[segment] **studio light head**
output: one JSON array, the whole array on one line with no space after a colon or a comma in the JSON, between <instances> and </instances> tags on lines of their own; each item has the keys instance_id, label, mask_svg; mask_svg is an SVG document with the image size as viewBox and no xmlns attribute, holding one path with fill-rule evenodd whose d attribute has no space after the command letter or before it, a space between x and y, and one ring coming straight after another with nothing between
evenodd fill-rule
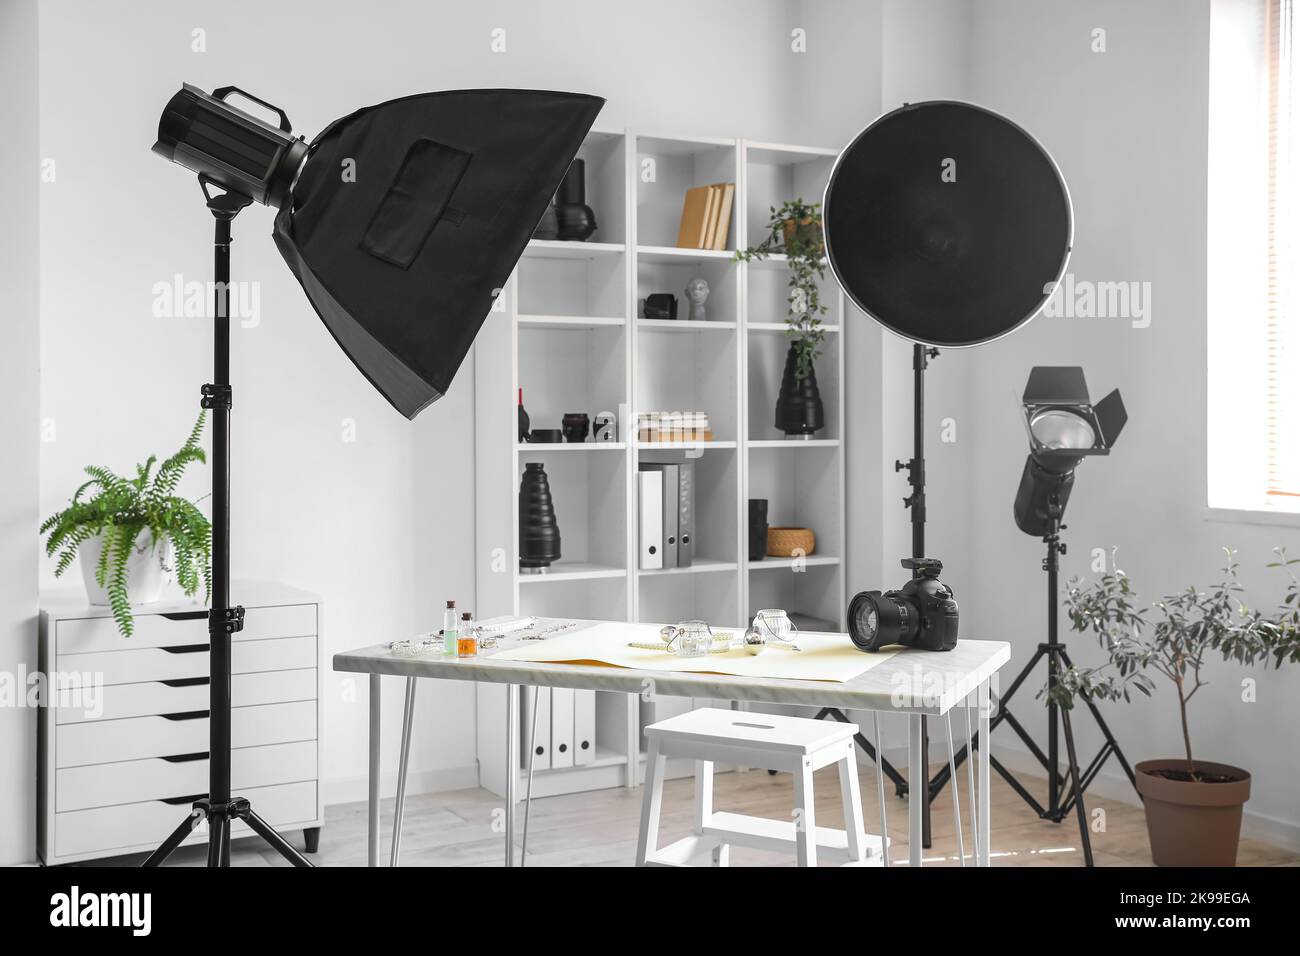
<instances>
[{"instance_id":1,"label":"studio light head","mask_svg":"<svg viewBox=\"0 0 1300 956\"><path fill-rule=\"evenodd\" d=\"M1084 457L1107 455L1128 419L1118 388L1094 405L1090 402L1083 370L1078 367L1035 367L1031 371L1022 399L1024 418L1030 448L1014 504L1014 516L1018 527L1027 534L1041 537L1052 533L1063 514L1073 485L1075 468Z\"/></svg>"},{"instance_id":2,"label":"studio light head","mask_svg":"<svg viewBox=\"0 0 1300 956\"><path fill-rule=\"evenodd\" d=\"M460 90L415 94L363 108L332 122L309 143L293 136L286 112L232 86L206 93L187 83L164 107L154 152L199 174L202 182L222 187L227 203L234 195L277 208L273 234L276 246L331 335L373 386L402 414L411 418L445 394L605 101L592 95L536 90ZM275 126L231 104L234 95L276 114Z\"/></svg>"},{"instance_id":3,"label":"studio light head","mask_svg":"<svg viewBox=\"0 0 1300 956\"><path fill-rule=\"evenodd\" d=\"M292 134L290 121L284 111L232 86L216 89L211 95L187 83L167 104L159 121L158 140L152 148L154 152L205 177L224 189L247 196L255 202L280 208L287 200L295 176L307 154L307 143ZM278 114L278 128L226 103L233 93Z\"/></svg>"}]
</instances>

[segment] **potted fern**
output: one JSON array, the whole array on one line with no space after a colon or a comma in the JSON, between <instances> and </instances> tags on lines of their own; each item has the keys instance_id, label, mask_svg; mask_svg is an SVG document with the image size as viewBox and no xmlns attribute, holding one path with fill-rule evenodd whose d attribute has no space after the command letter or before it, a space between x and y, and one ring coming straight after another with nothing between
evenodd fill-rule
<instances>
[{"instance_id":1,"label":"potted fern","mask_svg":"<svg viewBox=\"0 0 1300 956\"><path fill-rule=\"evenodd\" d=\"M207 413L202 412L181 449L159 464L155 455L136 467L135 478L123 477L102 466L85 467L89 479L75 491L67 507L44 520L39 533L48 535L45 545L47 556L56 557L55 575L61 577L78 556L90 603L110 605L121 635L129 638L135 629L130 605L153 603L160 598L164 572L172 572L187 596L194 596L202 583L207 601L211 586L211 524L193 503L174 492L189 463L207 461L199 443Z\"/></svg>"},{"instance_id":2,"label":"potted fern","mask_svg":"<svg viewBox=\"0 0 1300 956\"><path fill-rule=\"evenodd\" d=\"M809 204L800 199L786 201L781 207L771 207L766 236L759 244L736 252L737 261L761 260L778 253L784 254L788 271L789 305L785 319L787 336L791 342L787 355L775 415L775 426L789 437L809 439L824 426L824 409L817 384L814 363L819 356L826 333L820 318L827 311L820 299L820 283L825 277L824 243L820 203Z\"/></svg>"},{"instance_id":3,"label":"potted fern","mask_svg":"<svg viewBox=\"0 0 1300 956\"><path fill-rule=\"evenodd\" d=\"M1096 668L1069 667L1052 694L1067 709L1077 695L1106 700L1129 700L1133 689L1149 696L1156 687L1151 674L1166 678L1176 691L1183 753L1180 757L1140 761L1135 767L1137 788L1143 799L1153 861L1162 866L1234 866L1244 805L1250 794L1250 772L1232 765L1207 761L1195 754L1188 705L1208 682L1201 672L1208 658L1216 654L1241 664L1300 662L1300 584L1293 573L1281 609L1269 615L1244 604L1235 552L1226 549L1227 561L1221 580L1205 591L1192 587L1165 597L1149 607L1140 607L1128 577L1119 569L1086 586L1072 580L1065 600L1074 631L1095 633L1108 659ZM1291 569L1300 559L1289 559L1281 549L1271 567Z\"/></svg>"}]
</instances>

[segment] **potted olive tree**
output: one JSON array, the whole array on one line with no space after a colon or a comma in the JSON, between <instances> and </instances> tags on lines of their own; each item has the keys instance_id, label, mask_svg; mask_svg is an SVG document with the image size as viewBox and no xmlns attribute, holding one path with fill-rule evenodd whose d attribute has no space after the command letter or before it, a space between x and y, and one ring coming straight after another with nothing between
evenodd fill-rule
<instances>
[{"instance_id":1,"label":"potted olive tree","mask_svg":"<svg viewBox=\"0 0 1300 956\"><path fill-rule=\"evenodd\" d=\"M809 204L800 199L786 201L781 207L771 207L766 236L759 244L736 253L737 261L762 260L773 254L784 254L788 272L789 304L785 319L790 346L787 353L775 414L775 426L789 437L809 439L824 426L824 409L817 383L814 362L820 355L825 333L820 317L827 311L820 299L820 283L825 277L824 243L820 203Z\"/></svg>"},{"instance_id":2,"label":"potted olive tree","mask_svg":"<svg viewBox=\"0 0 1300 956\"><path fill-rule=\"evenodd\" d=\"M1250 794L1250 772L1233 765L1203 760L1194 749L1188 705L1208 683L1201 670L1214 655L1246 665L1300 661L1300 587L1293 573L1281 608L1270 615L1247 606L1242 600L1235 551L1229 550L1221 581L1203 591L1192 586L1145 607L1141 606L1127 576L1118 569L1085 586L1075 579L1068 587L1066 605L1074 631L1095 633L1108 658L1099 667L1067 669L1053 693L1058 703L1069 708L1078 693L1095 699L1128 700L1133 690L1150 695L1157 685L1151 676L1163 677L1176 691L1183 755L1136 763L1136 787L1143 799L1153 861L1160 866L1235 866L1243 806ZM1270 567L1289 569L1299 562L1280 551Z\"/></svg>"},{"instance_id":3,"label":"potted olive tree","mask_svg":"<svg viewBox=\"0 0 1300 956\"><path fill-rule=\"evenodd\" d=\"M129 479L99 465L84 468L89 479L75 491L67 507L44 520L39 530L48 536L45 547L49 556L56 556L55 575L61 577L79 555L89 603L110 605L121 635L130 637L134 628L131 605L152 603L160 598L164 572L173 572L184 593L192 597L203 584L206 598L211 592L211 523L192 502L174 493L188 464L206 460L199 442L206 419L202 412L181 449L160 463L152 454Z\"/></svg>"}]
</instances>

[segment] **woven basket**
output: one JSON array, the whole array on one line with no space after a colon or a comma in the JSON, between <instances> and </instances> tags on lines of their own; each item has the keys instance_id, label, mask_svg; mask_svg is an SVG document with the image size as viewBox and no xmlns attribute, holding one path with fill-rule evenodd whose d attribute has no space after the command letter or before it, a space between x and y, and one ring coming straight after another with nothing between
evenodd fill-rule
<instances>
[{"instance_id":1,"label":"woven basket","mask_svg":"<svg viewBox=\"0 0 1300 956\"><path fill-rule=\"evenodd\" d=\"M768 528L767 543L767 555L774 557L795 557L797 551L803 556L811 556L815 550L815 533L809 528L772 526Z\"/></svg>"}]
</instances>

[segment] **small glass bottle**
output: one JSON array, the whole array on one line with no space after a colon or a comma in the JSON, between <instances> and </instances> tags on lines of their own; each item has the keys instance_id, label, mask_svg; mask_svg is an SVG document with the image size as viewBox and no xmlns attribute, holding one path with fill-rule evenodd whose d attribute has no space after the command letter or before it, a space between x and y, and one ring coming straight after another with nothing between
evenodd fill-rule
<instances>
[{"instance_id":1,"label":"small glass bottle","mask_svg":"<svg viewBox=\"0 0 1300 956\"><path fill-rule=\"evenodd\" d=\"M457 638L458 645L457 656L461 658L472 658L477 656L478 648L477 630L473 624L471 612L466 611L462 615Z\"/></svg>"},{"instance_id":2,"label":"small glass bottle","mask_svg":"<svg viewBox=\"0 0 1300 956\"><path fill-rule=\"evenodd\" d=\"M443 650L445 656L456 656L458 648L458 623L454 600L447 600L444 616L443 639L444 643Z\"/></svg>"}]
</instances>

